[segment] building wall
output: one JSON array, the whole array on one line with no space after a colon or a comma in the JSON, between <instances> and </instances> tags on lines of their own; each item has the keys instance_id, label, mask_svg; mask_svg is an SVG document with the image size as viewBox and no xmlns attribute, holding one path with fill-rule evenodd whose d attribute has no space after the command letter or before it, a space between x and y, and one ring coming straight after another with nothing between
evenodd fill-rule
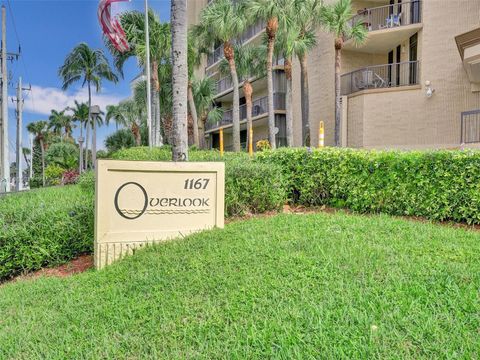
<instances>
[{"instance_id":1,"label":"building wall","mask_svg":"<svg viewBox=\"0 0 480 360\"><path fill-rule=\"evenodd\" d=\"M454 37L480 25L480 0L422 0L422 21L423 27L418 33L418 60L420 61L419 86L374 90L353 94L348 99L348 120L346 118L348 146L374 148L441 148L458 147L460 140L460 115L462 111L480 109L480 93L473 93L458 52ZM310 115L312 144L318 143L319 122L323 120L325 124L325 145L333 145L334 139L334 39L331 35L319 30L317 40L318 46L308 54L308 75L310 94ZM371 54L353 51L344 51L342 55L342 74L369 65L388 63L388 51L384 54ZM298 60L294 59L293 66L293 88L294 144L299 147L302 143L300 68ZM354 10L384 5L389 2L353 0ZM407 38L402 44L401 61L409 61L409 42ZM426 98L424 85L426 80L430 81L436 93L430 98ZM191 0L197 10L201 1ZM392 44L391 49L395 49L399 44Z\"/></svg>"}]
</instances>

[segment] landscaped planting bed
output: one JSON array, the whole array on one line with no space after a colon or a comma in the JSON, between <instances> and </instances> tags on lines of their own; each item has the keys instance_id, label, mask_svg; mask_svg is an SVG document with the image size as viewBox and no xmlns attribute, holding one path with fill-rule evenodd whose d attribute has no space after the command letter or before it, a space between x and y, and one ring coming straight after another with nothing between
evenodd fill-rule
<instances>
[{"instance_id":1,"label":"landscaped planting bed","mask_svg":"<svg viewBox=\"0 0 480 360\"><path fill-rule=\"evenodd\" d=\"M337 214L281 215L228 224L224 230L213 230L145 249L101 271L93 271L67 278L46 278L3 285L0 289L0 358L48 359L110 358L121 359L200 358L209 359L232 358L245 359L374 358L389 359L478 358L480 354L480 301L478 294L480 283L480 233L388 217Z\"/></svg>"}]
</instances>

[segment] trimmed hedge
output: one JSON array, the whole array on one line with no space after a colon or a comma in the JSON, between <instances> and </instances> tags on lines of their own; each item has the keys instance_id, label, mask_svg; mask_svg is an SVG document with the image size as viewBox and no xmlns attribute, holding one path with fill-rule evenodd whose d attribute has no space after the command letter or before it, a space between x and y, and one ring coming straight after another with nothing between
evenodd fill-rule
<instances>
[{"instance_id":1,"label":"trimmed hedge","mask_svg":"<svg viewBox=\"0 0 480 360\"><path fill-rule=\"evenodd\" d=\"M0 198L0 281L15 275L39 269L45 266L57 265L75 257L79 254L93 252L93 234L94 220L93 216L94 202L93 193L84 191L74 184L70 186L40 189L18 194L5 195Z\"/></svg>"},{"instance_id":2,"label":"trimmed hedge","mask_svg":"<svg viewBox=\"0 0 480 360\"><path fill-rule=\"evenodd\" d=\"M372 151L328 148L311 150L303 148L285 149L258 153L257 161L281 166L284 176L288 178L289 199L294 203L310 206L326 205L348 208L357 212L384 213L394 215L419 216L434 220L450 220L472 224L480 224L480 151L413 151L409 152L393 151Z\"/></svg>"}]
</instances>

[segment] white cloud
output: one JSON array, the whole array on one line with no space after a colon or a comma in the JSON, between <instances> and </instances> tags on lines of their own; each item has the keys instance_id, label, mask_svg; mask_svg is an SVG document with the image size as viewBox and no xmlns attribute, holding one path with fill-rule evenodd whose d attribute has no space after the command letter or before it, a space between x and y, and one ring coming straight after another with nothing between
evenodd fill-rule
<instances>
[{"instance_id":1,"label":"white cloud","mask_svg":"<svg viewBox=\"0 0 480 360\"><path fill-rule=\"evenodd\" d=\"M25 93L24 111L36 114L49 115L52 109L62 110L68 106L74 106L74 100L81 102L88 102L88 92L86 88L82 88L72 92L66 92L59 88L49 87L43 87L35 85L32 85L32 91ZM106 92L96 94L93 90L92 95L92 105L99 105L103 111L107 105L113 105L126 98L123 96Z\"/></svg>"}]
</instances>

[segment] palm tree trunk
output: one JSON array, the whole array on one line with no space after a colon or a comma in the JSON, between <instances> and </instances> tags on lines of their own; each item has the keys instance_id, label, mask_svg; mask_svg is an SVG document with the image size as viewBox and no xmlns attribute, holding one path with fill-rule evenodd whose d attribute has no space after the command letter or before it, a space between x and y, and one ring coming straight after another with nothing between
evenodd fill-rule
<instances>
[{"instance_id":1,"label":"palm tree trunk","mask_svg":"<svg viewBox=\"0 0 480 360\"><path fill-rule=\"evenodd\" d=\"M304 56L299 57L301 70L301 98L302 126L302 145L307 146L311 146L310 141L311 137L310 130L309 107L309 89L308 80L307 63L307 59L306 55L302 55Z\"/></svg>"},{"instance_id":2,"label":"palm tree trunk","mask_svg":"<svg viewBox=\"0 0 480 360\"><path fill-rule=\"evenodd\" d=\"M83 153L82 142L79 142L79 151L80 155L79 164L79 173L81 174L83 171ZM81 121L80 122L80 138L83 138L83 125Z\"/></svg>"},{"instance_id":3,"label":"palm tree trunk","mask_svg":"<svg viewBox=\"0 0 480 360\"><path fill-rule=\"evenodd\" d=\"M250 145L251 145L253 150L253 132L252 109L252 97L253 89L251 83L247 80L244 81L243 89L245 97L246 103L246 107L247 129L247 149L250 149Z\"/></svg>"},{"instance_id":4,"label":"palm tree trunk","mask_svg":"<svg viewBox=\"0 0 480 360\"><path fill-rule=\"evenodd\" d=\"M90 135L90 129L91 125L90 120L90 113L89 115L89 119L86 123L86 128L85 147L85 159L84 157L85 167L84 165L85 170L88 170L89 158L89 152L88 154Z\"/></svg>"},{"instance_id":5,"label":"palm tree trunk","mask_svg":"<svg viewBox=\"0 0 480 360\"><path fill-rule=\"evenodd\" d=\"M268 20L267 25L266 32L268 37L267 50L267 78L268 100L268 121L269 139L270 145L272 149L276 149L275 130L274 98L273 77L272 67L273 60L274 46L275 42L276 32L278 28L278 20L276 17Z\"/></svg>"},{"instance_id":6,"label":"palm tree trunk","mask_svg":"<svg viewBox=\"0 0 480 360\"><path fill-rule=\"evenodd\" d=\"M172 44L172 82L173 104L172 114L173 116L173 146L172 157L173 161L188 161L188 135L187 112L187 96L188 78L187 55L187 0L171 0L171 22Z\"/></svg>"},{"instance_id":7,"label":"palm tree trunk","mask_svg":"<svg viewBox=\"0 0 480 360\"><path fill-rule=\"evenodd\" d=\"M136 146L141 146L141 136L139 126L135 123L133 123L131 129L133 135L135 139Z\"/></svg>"},{"instance_id":8,"label":"palm tree trunk","mask_svg":"<svg viewBox=\"0 0 480 360\"><path fill-rule=\"evenodd\" d=\"M336 45L335 48L335 140L335 146L340 146L340 137L341 115L341 106L340 102L341 100L340 96L341 90L340 91L341 81L340 77L341 63L341 46Z\"/></svg>"},{"instance_id":9,"label":"palm tree trunk","mask_svg":"<svg viewBox=\"0 0 480 360\"><path fill-rule=\"evenodd\" d=\"M87 124L90 124L92 119L91 118L91 88L90 81L87 82L88 88L88 120ZM86 168L88 168L88 145L87 147L87 154L86 158L87 158L86 164ZM92 144L92 160L93 158L93 153L95 149L94 146L93 141ZM93 124L93 128L92 132L96 131L95 130L95 126ZM87 126L87 140L88 138L88 128Z\"/></svg>"},{"instance_id":10,"label":"palm tree trunk","mask_svg":"<svg viewBox=\"0 0 480 360\"><path fill-rule=\"evenodd\" d=\"M293 109L292 78L292 67L291 58L287 58L285 61L286 88L286 125L287 147L293 147Z\"/></svg>"},{"instance_id":11,"label":"palm tree trunk","mask_svg":"<svg viewBox=\"0 0 480 360\"><path fill-rule=\"evenodd\" d=\"M40 142L41 153L42 169L42 185L44 188L45 184L45 152L43 139L40 138L39 142Z\"/></svg>"},{"instance_id":12,"label":"palm tree trunk","mask_svg":"<svg viewBox=\"0 0 480 360\"><path fill-rule=\"evenodd\" d=\"M161 126L160 95L160 85L158 75L158 61L154 60L152 63L151 75L152 81L152 109L154 115L152 121L153 122L152 126L154 130L152 135L154 147L155 146L159 147L163 145L163 141L161 133Z\"/></svg>"},{"instance_id":13,"label":"palm tree trunk","mask_svg":"<svg viewBox=\"0 0 480 360\"><path fill-rule=\"evenodd\" d=\"M202 117L198 123L199 127L199 145L200 149L204 149L206 148L205 139L205 126L206 118L204 117Z\"/></svg>"},{"instance_id":14,"label":"palm tree trunk","mask_svg":"<svg viewBox=\"0 0 480 360\"><path fill-rule=\"evenodd\" d=\"M239 83L234 56L234 49L231 42L224 42L224 51L225 59L228 61L232 80L233 88L233 97L232 120L233 144L233 149L236 153L240 151L240 125L239 102Z\"/></svg>"},{"instance_id":15,"label":"palm tree trunk","mask_svg":"<svg viewBox=\"0 0 480 360\"><path fill-rule=\"evenodd\" d=\"M188 87L188 104L190 109L190 113L192 117L193 123L193 143L198 149L199 145L199 139L198 120L197 113L193 95L192 85L190 81L189 80Z\"/></svg>"},{"instance_id":16,"label":"palm tree trunk","mask_svg":"<svg viewBox=\"0 0 480 360\"><path fill-rule=\"evenodd\" d=\"M93 120L92 131L92 168L95 168L96 164L96 125L97 119L91 119ZM88 84L89 108L89 113L91 116L91 90L90 81Z\"/></svg>"}]
</instances>

